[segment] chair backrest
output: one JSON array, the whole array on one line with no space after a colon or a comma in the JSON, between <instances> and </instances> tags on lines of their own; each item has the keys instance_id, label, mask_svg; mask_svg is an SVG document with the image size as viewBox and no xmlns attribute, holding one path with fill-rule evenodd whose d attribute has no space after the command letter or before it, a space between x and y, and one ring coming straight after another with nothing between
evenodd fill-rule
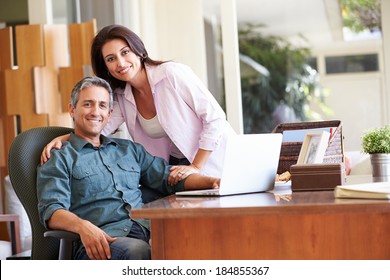
<instances>
[{"instance_id":1,"label":"chair backrest","mask_svg":"<svg viewBox=\"0 0 390 280\"><path fill-rule=\"evenodd\" d=\"M40 223L37 206L38 204L36 188L36 169L40 161L40 156L46 144L56 137L62 135L70 133L74 129L65 127L56 127L42 127L30 129L19 134L12 143L9 151L8 162L9 175L11 183L22 204L25 209L30 221L32 232L32 241L31 258L47 260L52 259L58 259L59 247L59 241L54 238L44 238L45 227Z\"/></svg>"}]
</instances>

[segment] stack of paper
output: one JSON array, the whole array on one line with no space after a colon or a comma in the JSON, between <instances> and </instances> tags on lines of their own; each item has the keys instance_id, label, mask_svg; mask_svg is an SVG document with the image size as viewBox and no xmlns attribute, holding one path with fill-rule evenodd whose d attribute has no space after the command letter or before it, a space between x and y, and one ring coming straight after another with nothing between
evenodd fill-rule
<instances>
[{"instance_id":1,"label":"stack of paper","mask_svg":"<svg viewBox=\"0 0 390 280\"><path fill-rule=\"evenodd\" d=\"M390 182L374 182L372 183L368 183L348 185L340 185L335 188L335 198L355 198L378 199L390 199Z\"/></svg>"}]
</instances>

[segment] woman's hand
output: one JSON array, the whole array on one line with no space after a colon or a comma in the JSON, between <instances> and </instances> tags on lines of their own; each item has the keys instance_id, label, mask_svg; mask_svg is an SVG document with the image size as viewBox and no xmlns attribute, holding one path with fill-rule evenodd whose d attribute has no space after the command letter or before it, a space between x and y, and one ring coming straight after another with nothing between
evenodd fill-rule
<instances>
[{"instance_id":1,"label":"woman's hand","mask_svg":"<svg viewBox=\"0 0 390 280\"><path fill-rule=\"evenodd\" d=\"M175 185L180 181L186 178L190 175L194 173L200 173L200 171L196 166L192 165L186 166L188 165L179 165L177 166L172 166L170 170L171 171L168 177L168 183L170 186L174 186Z\"/></svg>"},{"instance_id":2,"label":"woman's hand","mask_svg":"<svg viewBox=\"0 0 390 280\"><path fill-rule=\"evenodd\" d=\"M62 147L62 142L65 141L69 140L69 134L65 135L59 136L55 138L49 143L45 146L41 154L40 163L42 165L47 162L50 157L50 151L54 148L58 150L59 149Z\"/></svg>"}]
</instances>

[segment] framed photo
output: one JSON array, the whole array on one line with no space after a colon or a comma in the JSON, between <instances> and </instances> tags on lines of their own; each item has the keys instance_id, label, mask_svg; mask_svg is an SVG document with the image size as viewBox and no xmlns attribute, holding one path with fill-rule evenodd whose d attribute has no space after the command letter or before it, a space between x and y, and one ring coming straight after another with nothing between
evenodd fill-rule
<instances>
[{"instance_id":1,"label":"framed photo","mask_svg":"<svg viewBox=\"0 0 390 280\"><path fill-rule=\"evenodd\" d=\"M322 163L328 144L330 136L330 133L326 131L320 132L314 132L306 133L299 155L297 164L311 164Z\"/></svg>"}]
</instances>

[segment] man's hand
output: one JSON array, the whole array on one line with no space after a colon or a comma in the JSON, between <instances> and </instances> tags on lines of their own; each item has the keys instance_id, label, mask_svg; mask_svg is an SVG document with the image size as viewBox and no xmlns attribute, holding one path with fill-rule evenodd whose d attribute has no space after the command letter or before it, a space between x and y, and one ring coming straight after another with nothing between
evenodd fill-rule
<instances>
[{"instance_id":1,"label":"man's hand","mask_svg":"<svg viewBox=\"0 0 390 280\"><path fill-rule=\"evenodd\" d=\"M220 186L220 178L211 178L212 182L212 188L214 189L218 189Z\"/></svg>"},{"instance_id":2,"label":"man's hand","mask_svg":"<svg viewBox=\"0 0 390 280\"><path fill-rule=\"evenodd\" d=\"M111 259L111 254L109 244L117 239L108 235L102 230L88 221L84 220L82 224L82 228L80 232L79 232L81 240L86 250L88 257L92 260L104 260Z\"/></svg>"}]
</instances>

